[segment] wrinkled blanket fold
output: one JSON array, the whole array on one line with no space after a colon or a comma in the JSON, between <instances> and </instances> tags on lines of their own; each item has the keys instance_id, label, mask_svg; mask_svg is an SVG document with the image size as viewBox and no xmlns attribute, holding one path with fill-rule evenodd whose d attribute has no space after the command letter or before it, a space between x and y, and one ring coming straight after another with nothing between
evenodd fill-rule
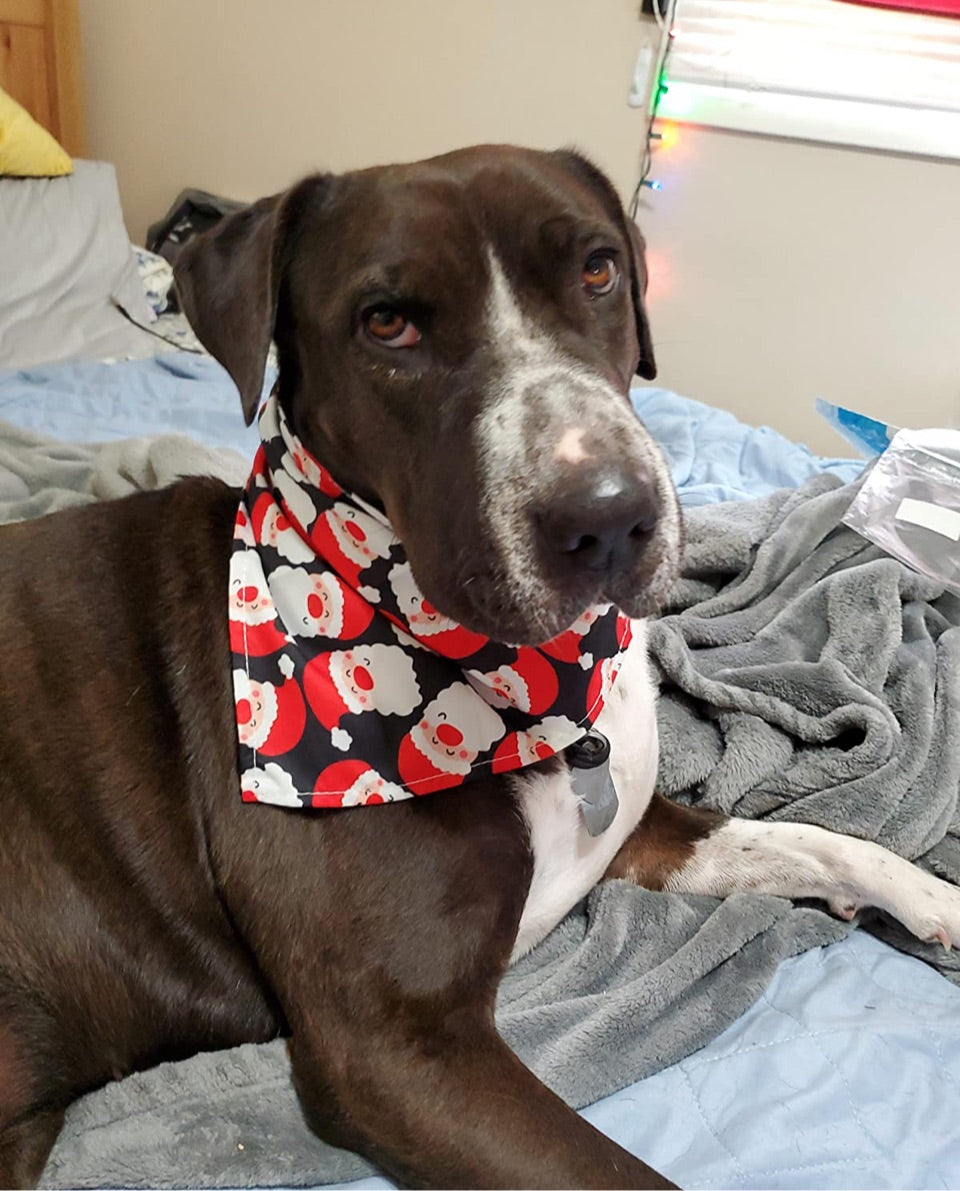
<instances>
[{"instance_id":1,"label":"wrinkled blanket fold","mask_svg":"<svg viewBox=\"0 0 960 1191\"><path fill-rule=\"evenodd\" d=\"M955 881L960 877L960 825L956 803L960 778L960 602L886 557L838 523L851 494L830 477L819 477L797 492L784 491L758 502L709 506L689 513L684 573L671 606L650 631L653 662L660 676L661 788L675 797L752 817L804 819L880 842ZM759 996L783 957L841 938L850 928L816 909L761 895L739 895L726 900L649 893L618 881L599 886L536 950L510 970L500 990L497 1019L506 1040L541 1077L573 1106L583 1106L694 1051L736 1018ZM47 1187L304 1186L356 1177L370 1169L358 1157L324 1145L305 1128L292 1091L284 1044L280 1040L167 1064L103 1088L73 1105L43 1177ZM87 448L54 443L0 426L0 520L12 520L168 482L177 476L201 471L240 484L247 468L239 456L173 437ZM899 944L917 952L956 980L955 962L877 922Z\"/></svg>"}]
</instances>

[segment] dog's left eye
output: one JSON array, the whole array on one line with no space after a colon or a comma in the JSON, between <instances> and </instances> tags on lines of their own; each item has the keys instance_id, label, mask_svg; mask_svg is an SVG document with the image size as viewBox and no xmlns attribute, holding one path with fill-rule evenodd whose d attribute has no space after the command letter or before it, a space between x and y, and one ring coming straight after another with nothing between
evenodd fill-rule
<instances>
[{"instance_id":1,"label":"dog's left eye","mask_svg":"<svg viewBox=\"0 0 960 1191\"><path fill-rule=\"evenodd\" d=\"M413 347L422 338L419 330L398 308L386 306L377 306L369 309L363 313L362 322L368 335L382 345L395 348Z\"/></svg>"},{"instance_id":2,"label":"dog's left eye","mask_svg":"<svg viewBox=\"0 0 960 1191\"><path fill-rule=\"evenodd\" d=\"M604 295L613 291L619 282L619 271L615 262L611 257L603 254L597 254L589 257L582 272L582 282L585 290L592 296Z\"/></svg>"}]
</instances>

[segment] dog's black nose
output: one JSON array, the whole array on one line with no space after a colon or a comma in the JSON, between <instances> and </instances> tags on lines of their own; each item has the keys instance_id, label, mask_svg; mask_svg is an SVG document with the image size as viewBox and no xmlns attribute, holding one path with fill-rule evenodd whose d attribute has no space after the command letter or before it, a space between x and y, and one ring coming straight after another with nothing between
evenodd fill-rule
<instances>
[{"instance_id":1,"label":"dog's black nose","mask_svg":"<svg viewBox=\"0 0 960 1191\"><path fill-rule=\"evenodd\" d=\"M574 474L564 488L561 496L534 516L544 544L553 555L565 557L577 570L613 574L625 570L633 564L648 541L660 515L660 502L653 479L644 472L626 472L615 467Z\"/></svg>"}]
</instances>

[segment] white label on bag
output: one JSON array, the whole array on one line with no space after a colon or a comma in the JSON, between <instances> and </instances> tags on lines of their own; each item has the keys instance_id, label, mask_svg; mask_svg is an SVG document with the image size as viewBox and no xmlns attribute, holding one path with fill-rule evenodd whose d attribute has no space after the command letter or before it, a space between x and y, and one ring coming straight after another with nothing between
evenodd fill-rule
<instances>
[{"instance_id":1,"label":"white label on bag","mask_svg":"<svg viewBox=\"0 0 960 1191\"><path fill-rule=\"evenodd\" d=\"M956 542L960 539L960 513L928 502L905 497L900 503L895 515L895 519L926 528Z\"/></svg>"}]
</instances>

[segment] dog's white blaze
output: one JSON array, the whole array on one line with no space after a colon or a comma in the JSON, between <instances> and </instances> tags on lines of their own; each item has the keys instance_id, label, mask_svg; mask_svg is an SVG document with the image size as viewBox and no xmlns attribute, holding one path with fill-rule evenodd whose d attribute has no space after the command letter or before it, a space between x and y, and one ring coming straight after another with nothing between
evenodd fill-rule
<instances>
[{"instance_id":1,"label":"dog's white blaze","mask_svg":"<svg viewBox=\"0 0 960 1191\"><path fill-rule=\"evenodd\" d=\"M534 607L540 584L537 576L535 555L523 511L530 495L523 463L524 444L523 421L525 410L524 393L542 383L545 391L560 394L579 369L573 361L564 360L554 339L525 316L514 295L503 268L491 247L487 250L491 285L486 299L488 337L500 366L501 386L481 418L478 428L480 462L485 476L483 508L517 599Z\"/></svg>"},{"instance_id":2,"label":"dog's white blaze","mask_svg":"<svg viewBox=\"0 0 960 1191\"><path fill-rule=\"evenodd\" d=\"M577 464L592 457L583 445L583 437L586 430L582 427L570 427L563 432L555 448L554 453L555 458L573 464Z\"/></svg>"},{"instance_id":3,"label":"dog's white blaze","mask_svg":"<svg viewBox=\"0 0 960 1191\"><path fill-rule=\"evenodd\" d=\"M918 938L950 945L960 943L960 891L874 843L845 836L812 825L730 819L712 835L696 843L693 856L664 883L668 891L703 893L723 897L735 892L763 892L791 898L810 897L824 900L840 917L851 918L860 907L879 907L899 920Z\"/></svg>"},{"instance_id":4,"label":"dog's white blaze","mask_svg":"<svg viewBox=\"0 0 960 1191\"><path fill-rule=\"evenodd\" d=\"M596 724L611 744L611 769L619 799L618 813L610 827L598 837L591 837L586 830L568 771L552 775L516 776L512 779L528 829L533 857L533 875L512 958L517 959L540 941L601 878L612 860L644 814L654 790L657 765L656 689L649 672L646 644L646 621L633 621L633 634L617 682Z\"/></svg>"},{"instance_id":5,"label":"dog's white blaze","mask_svg":"<svg viewBox=\"0 0 960 1191\"><path fill-rule=\"evenodd\" d=\"M603 434L630 434L637 464L646 467L656 484L662 508L659 532L665 558L677 556L681 525L674 491L663 456L608 380L564 352L546 328L540 327L523 312L501 264L492 248L487 250L491 282L486 303L487 337L499 365L499 382L478 421L477 429L482 480L481 506L515 600L534 611L542 606L543 588L537 570L535 550L526 514L538 472L527 464L524 420L531 414L531 394L536 393L538 421L556 426L558 434L555 458L562 460L562 451L583 450L578 438L591 428ZM653 603L664 597L674 575L669 564L650 588Z\"/></svg>"}]
</instances>

